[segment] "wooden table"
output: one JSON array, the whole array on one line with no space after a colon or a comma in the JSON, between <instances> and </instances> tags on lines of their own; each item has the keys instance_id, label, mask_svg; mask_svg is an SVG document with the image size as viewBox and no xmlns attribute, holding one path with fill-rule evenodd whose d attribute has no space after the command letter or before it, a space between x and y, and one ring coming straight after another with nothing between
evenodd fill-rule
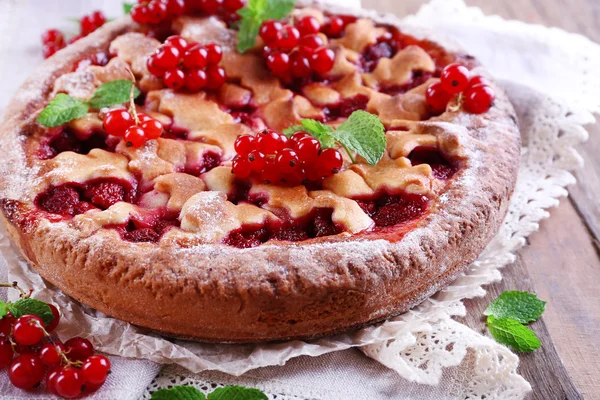
<instances>
[{"instance_id":1,"label":"wooden table","mask_svg":"<svg viewBox=\"0 0 600 400\"><path fill-rule=\"evenodd\" d=\"M518 255L517 262L503 270L504 281L490 287L487 298L468 301L469 315L464 322L475 329L484 329L483 320L479 317L489 302L504 290L523 290L536 291L541 298L549 301L543 318L532 326L545 345L533 354L522 355L520 372L534 387L533 398L542 400L557 399L600 399L600 292L597 287L600 283L600 123L589 127L590 141L578 149L586 163L585 169L576 173L578 184L570 187L570 198L562 200L559 207L550 211L551 217L540 224L540 230L529 238L528 245ZM467 4L480 7L488 14L497 14L506 18L559 27L569 31L583 34L600 43L600 0L466 0ZM363 0L363 6L400 15L416 12L427 0Z\"/></svg>"}]
</instances>

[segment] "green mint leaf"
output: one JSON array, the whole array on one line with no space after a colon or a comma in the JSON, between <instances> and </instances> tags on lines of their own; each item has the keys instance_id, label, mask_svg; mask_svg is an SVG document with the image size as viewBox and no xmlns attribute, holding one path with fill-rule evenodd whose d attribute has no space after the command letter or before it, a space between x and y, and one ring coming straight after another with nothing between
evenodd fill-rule
<instances>
[{"instance_id":1,"label":"green mint leaf","mask_svg":"<svg viewBox=\"0 0 600 400\"><path fill-rule=\"evenodd\" d=\"M31 298L24 298L26 299L21 299L13 303L8 303L7 306L8 309L15 318L18 318L24 315L36 315L42 319L46 325L50 324L54 318L51 310L47 303Z\"/></svg>"},{"instance_id":2,"label":"green mint leaf","mask_svg":"<svg viewBox=\"0 0 600 400\"><path fill-rule=\"evenodd\" d=\"M496 319L509 318L516 320L522 324L526 324L535 321L541 317L545 309L546 302L541 300L534 294L518 291L505 291L495 300L491 303L484 312L484 315L496 317Z\"/></svg>"},{"instance_id":3,"label":"green mint leaf","mask_svg":"<svg viewBox=\"0 0 600 400\"><path fill-rule=\"evenodd\" d=\"M66 19L69 21L77 24L80 24L81 20L80 18L70 17Z\"/></svg>"},{"instance_id":4,"label":"green mint leaf","mask_svg":"<svg viewBox=\"0 0 600 400\"><path fill-rule=\"evenodd\" d=\"M1 318L7 315L9 311L8 306L5 302L0 300L0 318Z\"/></svg>"},{"instance_id":5,"label":"green mint leaf","mask_svg":"<svg viewBox=\"0 0 600 400\"><path fill-rule=\"evenodd\" d=\"M37 119L37 122L47 127L55 127L86 115L88 111L88 107L87 103L81 100L73 98L65 94L60 93L56 96L46 107L40 114Z\"/></svg>"},{"instance_id":6,"label":"green mint leaf","mask_svg":"<svg viewBox=\"0 0 600 400\"><path fill-rule=\"evenodd\" d=\"M259 33L260 27L262 23L270 19L279 20L287 16L292 10L296 0L249 0L247 6L237 12L241 17L239 26L237 50L242 53L254 47L256 43L256 39Z\"/></svg>"},{"instance_id":7,"label":"green mint leaf","mask_svg":"<svg viewBox=\"0 0 600 400\"><path fill-rule=\"evenodd\" d=\"M331 135L333 131L333 128L318 121L310 119L305 119L301 121L301 125L297 125L287 128L283 132L287 137L291 137L295 133L300 132L304 132L308 133L317 139L321 144L321 148L331 148L335 146L335 141Z\"/></svg>"},{"instance_id":8,"label":"green mint leaf","mask_svg":"<svg viewBox=\"0 0 600 400\"><path fill-rule=\"evenodd\" d=\"M125 3L127 2L123 3L123 10L125 14L130 14L131 11L134 6L134 4L132 3Z\"/></svg>"},{"instance_id":9,"label":"green mint leaf","mask_svg":"<svg viewBox=\"0 0 600 400\"><path fill-rule=\"evenodd\" d=\"M348 119L340 125L338 129L331 134L335 140L341 143L346 149L352 158L351 150L362 156L370 165L376 165L383 156L386 148L386 142L385 129L379 117L364 111L359 110L352 113Z\"/></svg>"},{"instance_id":10,"label":"green mint leaf","mask_svg":"<svg viewBox=\"0 0 600 400\"><path fill-rule=\"evenodd\" d=\"M219 388L208 395L208 400L266 400L268 399L266 395L260 391L256 389L247 388L239 386L225 386L227 387Z\"/></svg>"},{"instance_id":11,"label":"green mint leaf","mask_svg":"<svg viewBox=\"0 0 600 400\"><path fill-rule=\"evenodd\" d=\"M113 106L125 103L129 101L131 89L133 82L126 80L117 80L105 83L98 87L94 93L93 97L89 101L90 108L99 109ZM140 91L136 88L134 88L134 98L140 95Z\"/></svg>"},{"instance_id":12,"label":"green mint leaf","mask_svg":"<svg viewBox=\"0 0 600 400\"><path fill-rule=\"evenodd\" d=\"M519 321L509 318L503 318L497 319L490 315L487 320L487 324L491 334L497 342L511 347L518 352L531 352L540 347L541 343L533 331L523 325Z\"/></svg>"},{"instance_id":13,"label":"green mint leaf","mask_svg":"<svg viewBox=\"0 0 600 400\"><path fill-rule=\"evenodd\" d=\"M295 4L295 0L266 0L266 6L263 13L263 21L270 20L279 20L284 18L290 14L293 9Z\"/></svg>"},{"instance_id":14,"label":"green mint leaf","mask_svg":"<svg viewBox=\"0 0 600 400\"><path fill-rule=\"evenodd\" d=\"M197 389L193 387L189 386L177 386L170 389L161 389L157 391L152 394L151 400L205 400L206 398L204 394Z\"/></svg>"}]
</instances>

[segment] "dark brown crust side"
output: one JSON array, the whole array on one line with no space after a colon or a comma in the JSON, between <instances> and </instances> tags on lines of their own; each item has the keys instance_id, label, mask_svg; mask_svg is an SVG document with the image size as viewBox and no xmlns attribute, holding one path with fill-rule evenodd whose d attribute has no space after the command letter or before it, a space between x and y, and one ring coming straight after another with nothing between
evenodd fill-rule
<instances>
[{"instance_id":1,"label":"dark brown crust side","mask_svg":"<svg viewBox=\"0 0 600 400\"><path fill-rule=\"evenodd\" d=\"M19 137L30 131L39 110L46 103L55 79L70 69L73 62L96 51L132 26L128 17L111 23L45 62L10 105L0 129L0 151L9 156L0 162L0 206L10 234L37 271L46 279L77 300L114 317L170 335L214 342L256 342L273 340L306 339L336 333L382 320L410 309L449 283L474 261L500 227L506 213L517 175L520 150L520 138L514 110L502 89L496 86L497 105L485 116L448 113L440 120L423 123L425 129L455 136L465 148L469 158L464 168L452 178L440 201L425 219L399 242L357 240L312 244L269 244L242 250L221 245L205 245L188 249L164 244L135 244L122 241L116 232L104 229L86 238L70 224L30 218L34 169L28 165Z\"/></svg>"}]
</instances>

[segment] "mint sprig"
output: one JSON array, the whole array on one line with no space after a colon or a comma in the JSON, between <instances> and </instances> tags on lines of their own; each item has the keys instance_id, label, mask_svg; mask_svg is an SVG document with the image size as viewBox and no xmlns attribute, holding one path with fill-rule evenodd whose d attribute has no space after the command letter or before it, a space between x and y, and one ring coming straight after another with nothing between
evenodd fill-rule
<instances>
[{"instance_id":1,"label":"mint sprig","mask_svg":"<svg viewBox=\"0 0 600 400\"><path fill-rule=\"evenodd\" d=\"M386 141L385 128L379 117L365 111L359 110L352 113L348 119L344 122L335 131L333 128L315 120L307 119L302 120L300 125L293 126L284 130L283 133L289 137L298 132L305 132L310 134L316 138L321 144L321 148L330 148L335 146L335 142L340 143L344 148L353 162L355 162L355 153L364 158L371 165L375 165L380 161L384 154L386 149Z\"/></svg>"},{"instance_id":2,"label":"mint sprig","mask_svg":"<svg viewBox=\"0 0 600 400\"><path fill-rule=\"evenodd\" d=\"M55 98L45 107L37 118L37 122L47 127L56 127L84 116L88 113L89 109L98 109L126 103L129 99L130 94L133 83L127 80L118 80L105 83L97 88L91 99L86 101L74 98L63 93L57 94ZM134 87L134 98L140 95L140 91Z\"/></svg>"},{"instance_id":3,"label":"mint sprig","mask_svg":"<svg viewBox=\"0 0 600 400\"><path fill-rule=\"evenodd\" d=\"M247 6L239 10L238 13L241 17L239 26L237 50L242 53L254 47L256 43L256 39L259 34L262 23L268 20L279 20L285 18L293 9L295 4L295 0L249 0Z\"/></svg>"},{"instance_id":4,"label":"mint sprig","mask_svg":"<svg viewBox=\"0 0 600 400\"><path fill-rule=\"evenodd\" d=\"M267 396L259 390L240 386L226 386L217 389L208 395L208 400L267 400ZM195 388L190 386L176 386L169 389L160 389L152 394L151 400L206 400L207 398L202 392Z\"/></svg>"},{"instance_id":5,"label":"mint sprig","mask_svg":"<svg viewBox=\"0 0 600 400\"><path fill-rule=\"evenodd\" d=\"M134 3L129 3L125 2L124 4L123 2L123 8L124 14L130 14L132 9L135 5Z\"/></svg>"},{"instance_id":6,"label":"mint sprig","mask_svg":"<svg viewBox=\"0 0 600 400\"><path fill-rule=\"evenodd\" d=\"M524 325L528 323L533 322L540 318L545 309L546 302L538 299L536 295L531 293L516 291L506 291L490 304L484 312L488 317L486 322L492 336L497 342L507 345L520 352L530 352L540 347L541 343L533 331Z\"/></svg>"},{"instance_id":7,"label":"mint sprig","mask_svg":"<svg viewBox=\"0 0 600 400\"><path fill-rule=\"evenodd\" d=\"M54 318L51 310L47 303L31 298L24 298L13 302L6 303L0 300L0 318L5 316L10 312L14 318L18 318L24 315L36 315L41 318L46 325L50 324Z\"/></svg>"}]
</instances>

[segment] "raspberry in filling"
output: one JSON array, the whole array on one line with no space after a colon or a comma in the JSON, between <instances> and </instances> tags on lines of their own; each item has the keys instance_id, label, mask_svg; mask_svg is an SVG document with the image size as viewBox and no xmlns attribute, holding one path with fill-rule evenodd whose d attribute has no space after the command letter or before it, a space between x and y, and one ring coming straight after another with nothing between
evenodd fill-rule
<instances>
[{"instance_id":1,"label":"raspberry in filling","mask_svg":"<svg viewBox=\"0 0 600 400\"><path fill-rule=\"evenodd\" d=\"M404 194L400 195L385 195L373 200L366 200L357 201L365 213L371 217L375 223L377 228L382 228L394 226L408 221L415 220L424 215L428 207L429 199L425 196L417 195Z\"/></svg>"},{"instance_id":2,"label":"raspberry in filling","mask_svg":"<svg viewBox=\"0 0 600 400\"><path fill-rule=\"evenodd\" d=\"M135 198L135 191L129 183L112 180L103 179L101 180L91 181L85 184L78 184L74 183L52 187L37 196L35 202L37 206L43 210L53 214L57 214L65 217L78 215L97 208L103 210L120 201L133 202Z\"/></svg>"},{"instance_id":3,"label":"raspberry in filling","mask_svg":"<svg viewBox=\"0 0 600 400\"><path fill-rule=\"evenodd\" d=\"M93 132L84 138L79 134L69 128L59 128L53 130L46 136L42 139L38 153L39 159L50 159L63 152L70 151L80 154L87 154L91 150L96 148L110 151L114 151L118 140L109 140L104 132Z\"/></svg>"},{"instance_id":4,"label":"raspberry in filling","mask_svg":"<svg viewBox=\"0 0 600 400\"><path fill-rule=\"evenodd\" d=\"M147 219L133 219L127 224L123 226L118 226L106 227L116 229L124 240L135 243L148 242L154 243L158 242L163 235L172 228L179 227L179 221L176 219L169 219L160 210Z\"/></svg>"}]
</instances>

